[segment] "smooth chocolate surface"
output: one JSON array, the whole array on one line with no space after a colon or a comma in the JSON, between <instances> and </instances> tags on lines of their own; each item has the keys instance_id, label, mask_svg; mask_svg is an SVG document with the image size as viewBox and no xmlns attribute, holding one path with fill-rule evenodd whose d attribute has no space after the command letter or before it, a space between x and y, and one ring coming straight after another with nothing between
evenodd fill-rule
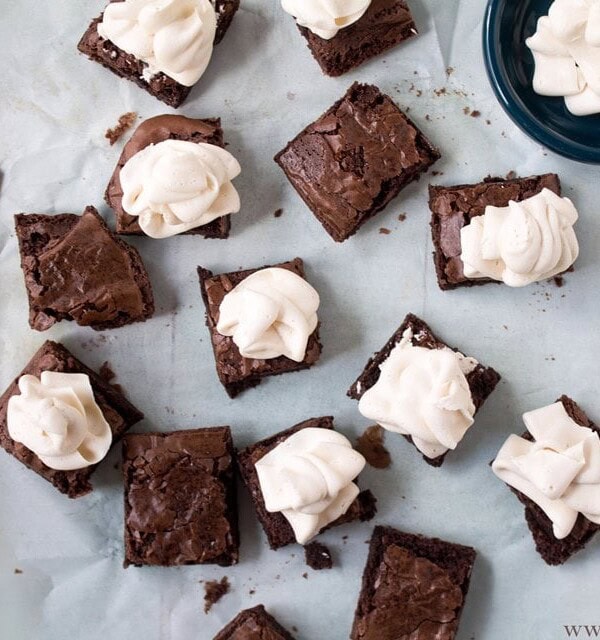
<instances>
[{"instance_id":1,"label":"smooth chocolate surface","mask_svg":"<svg viewBox=\"0 0 600 640\"><path fill-rule=\"evenodd\" d=\"M120 172L129 159L147 146L171 139L210 144L225 148L220 118L204 119L194 119L178 115L166 114L147 119L140 124L124 147L105 192L105 201L115 211L117 233L125 235L145 235L137 222L137 218L126 213L122 205L123 191L120 180ZM207 238L227 238L230 230L230 215L225 215L207 224L187 231L180 235L202 235Z\"/></svg>"},{"instance_id":2,"label":"smooth chocolate surface","mask_svg":"<svg viewBox=\"0 0 600 640\"><path fill-rule=\"evenodd\" d=\"M544 174L544 175L513 179L487 178L480 183L470 185L444 186L429 185L429 205L432 213L431 224L434 248L434 259L439 287L444 290L452 289L461 286L469 286L497 282L487 278L469 279L464 276L463 265L460 256L462 251L460 231L462 227L468 225L473 217L483 215L487 206L506 207L511 200L520 201L536 195L546 188L560 195L561 191L559 179L556 174Z\"/></svg>"},{"instance_id":3,"label":"smooth chocolate surface","mask_svg":"<svg viewBox=\"0 0 600 640\"><path fill-rule=\"evenodd\" d=\"M351 635L351 640L453 640L456 636L476 554L473 548L422 536L404 533L391 528L378 526L374 530Z\"/></svg>"},{"instance_id":4,"label":"smooth chocolate surface","mask_svg":"<svg viewBox=\"0 0 600 640\"><path fill-rule=\"evenodd\" d=\"M312 427L330 429L334 429L333 417L327 416L307 420L237 452L238 467L243 481L250 494L259 520L267 536L270 547L274 550L296 542L293 530L286 518L279 512L270 513L266 509L255 465L266 454L299 430ZM371 520L375 516L376 510L376 499L370 491L366 490L361 492L344 515L329 525L325 529L358 520L363 521Z\"/></svg>"},{"instance_id":5,"label":"smooth chocolate surface","mask_svg":"<svg viewBox=\"0 0 600 640\"><path fill-rule=\"evenodd\" d=\"M332 76L339 76L357 67L363 63L414 36L418 33L417 29L409 8L404 0L373 0L366 12L358 21L348 27L339 30L333 38L325 40L304 27L299 27L300 31L307 41L311 52L325 74Z\"/></svg>"},{"instance_id":6,"label":"smooth chocolate surface","mask_svg":"<svg viewBox=\"0 0 600 640\"><path fill-rule=\"evenodd\" d=\"M260 269L253 269L217 275L199 266L198 271L202 296L206 307L206 323L209 328L218 376L230 397L234 398L243 390L258 385L264 377L286 373L310 368L319 359L321 351L318 326L309 338L304 360L298 363L284 356L265 360L242 357L232 337L224 336L217 331L220 304L227 293L243 280ZM299 257L291 261L272 266L289 270L305 279L303 262Z\"/></svg>"},{"instance_id":7,"label":"smooth chocolate surface","mask_svg":"<svg viewBox=\"0 0 600 640\"><path fill-rule=\"evenodd\" d=\"M351 236L369 219L384 208L406 185L415 180L439 158L440 154L389 97L383 94L376 86L354 83L343 98L312 124L307 127L274 158L306 204L335 241L341 242Z\"/></svg>"},{"instance_id":8,"label":"smooth chocolate surface","mask_svg":"<svg viewBox=\"0 0 600 640\"><path fill-rule=\"evenodd\" d=\"M18 382L20 377L27 374L39 377L43 371L85 374L89 376L95 400L110 426L113 436L113 446L128 429L145 416L134 406L113 386L81 362L61 344L50 341L46 341L0 398L0 446L26 466L54 485L58 490L72 498L79 498L92 491L90 479L99 463L79 470L66 471L54 470L44 464L37 455L20 443L13 440L8 433L7 417L8 401L13 395L19 395Z\"/></svg>"},{"instance_id":9,"label":"smooth chocolate surface","mask_svg":"<svg viewBox=\"0 0 600 640\"><path fill-rule=\"evenodd\" d=\"M212 428L183 430L168 433L130 434L123 440L123 469L125 484L125 565L154 565L167 566L210 563L228 566L237 563L239 555L236 490L233 460L233 446L229 426Z\"/></svg>"},{"instance_id":10,"label":"smooth chocolate surface","mask_svg":"<svg viewBox=\"0 0 600 640\"><path fill-rule=\"evenodd\" d=\"M277 622L277 620L266 611L263 605L258 606L241 611L230 623L215 636L213 640L294 640L293 636Z\"/></svg>"},{"instance_id":11,"label":"smooth chocolate surface","mask_svg":"<svg viewBox=\"0 0 600 640\"><path fill-rule=\"evenodd\" d=\"M73 320L83 326L89 326L98 330L118 327L149 318L154 313L154 301L150 282L138 251L115 236L93 207L87 207L82 216L71 214L50 215L22 214L14 216L30 310L29 323L34 330L43 331L62 320Z\"/></svg>"},{"instance_id":12,"label":"smooth chocolate surface","mask_svg":"<svg viewBox=\"0 0 600 640\"><path fill-rule=\"evenodd\" d=\"M389 356L394 347L400 342L405 331L410 328L413 334L412 345L432 349L438 349L449 346L435 335L426 323L413 314L408 314L399 328L382 349L369 359L365 368L359 377L347 392L348 397L358 400L378 381L380 374L380 366ZM493 368L484 366L480 362L475 369L466 376L477 413L500 380L500 376ZM448 452L435 458L429 458L423 455L423 459L432 466L439 467L444 461ZM412 444L412 439L409 435L404 437ZM454 347L450 347L455 351L460 351Z\"/></svg>"}]
</instances>

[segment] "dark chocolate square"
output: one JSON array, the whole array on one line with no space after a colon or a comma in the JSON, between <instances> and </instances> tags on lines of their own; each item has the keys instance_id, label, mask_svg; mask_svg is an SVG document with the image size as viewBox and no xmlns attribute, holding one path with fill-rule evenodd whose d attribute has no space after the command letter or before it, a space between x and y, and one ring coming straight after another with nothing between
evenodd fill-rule
<instances>
[{"instance_id":1,"label":"dark chocolate square","mask_svg":"<svg viewBox=\"0 0 600 640\"><path fill-rule=\"evenodd\" d=\"M213 640L294 640L293 636L277 622L277 620L266 611L263 605L259 605L242 611L215 636Z\"/></svg>"},{"instance_id":2,"label":"dark chocolate square","mask_svg":"<svg viewBox=\"0 0 600 640\"><path fill-rule=\"evenodd\" d=\"M24 375L40 376L43 371L84 374L88 375L96 401L111 429L113 437L113 445L121 438L128 429L143 418L143 414L120 393L115 386L111 385L77 359L61 344L50 341L46 341L0 398L0 446L22 463L51 483L61 492L72 498L78 498L92 491L90 478L99 463L79 470L65 471L52 469L44 464L33 452L20 443L14 441L8 433L7 420L8 400L15 395L19 395L18 380Z\"/></svg>"},{"instance_id":3,"label":"dark chocolate square","mask_svg":"<svg viewBox=\"0 0 600 640\"><path fill-rule=\"evenodd\" d=\"M389 527L376 526L372 537L350 640L398 640L412 638L437 638L445 640L453 640L456 636L477 552L473 548L419 535L408 534Z\"/></svg>"},{"instance_id":4,"label":"dark chocolate square","mask_svg":"<svg viewBox=\"0 0 600 640\"><path fill-rule=\"evenodd\" d=\"M307 41L311 52L325 74L332 76L339 76L357 67L372 58L400 44L404 41L418 34L417 29L409 8L404 0L373 0L364 15L355 23L338 31L334 37L328 40L320 37L305 27L299 27L300 31Z\"/></svg>"},{"instance_id":5,"label":"dark chocolate square","mask_svg":"<svg viewBox=\"0 0 600 640\"><path fill-rule=\"evenodd\" d=\"M344 96L312 124L307 127L274 158L305 203L335 241L342 242L355 233L368 220L384 208L408 184L417 179L440 157L439 153L389 97L383 94L376 86L354 83Z\"/></svg>"},{"instance_id":6,"label":"dark chocolate square","mask_svg":"<svg viewBox=\"0 0 600 640\"><path fill-rule=\"evenodd\" d=\"M333 417L321 417L307 420L237 452L238 467L243 481L250 494L258 518L264 530L271 548L275 550L296 542L293 530L286 518L279 512L270 513L266 509L255 465L262 457L299 430L306 428L317 428L334 429ZM346 513L329 525L325 529L358 520L363 521L371 520L376 514L376 499L368 489L359 494Z\"/></svg>"},{"instance_id":7,"label":"dark chocolate square","mask_svg":"<svg viewBox=\"0 0 600 640\"><path fill-rule=\"evenodd\" d=\"M229 566L237 563L239 556L239 541L233 443L229 427L215 427L162 433L129 434L123 441L123 469L125 489L125 557L124 566L137 565L171 566L193 564L214 564Z\"/></svg>"},{"instance_id":8,"label":"dark chocolate square","mask_svg":"<svg viewBox=\"0 0 600 640\"><path fill-rule=\"evenodd\" d=\"M30 311L29 324L34 329L42 332L61 320L74 320L78 324L99 330L115 328L138 321L144 321L154 314L154 301L150 281L138 250L114 236L94 207L85 208L82 216L71 214L48 215L34 214L19 214L14 217Z\"/></svg>"},{"instance_id":9,"label":"dark chocolate square","mask_svg":"<svg viewBox=\"0 0 600 640\"><path fill-rule=\"evenodd\" d=\"M447 346L455 351L460 351L448 345L437 337L426 323L413 314L408 314L398 329L379 352L369 359L363 371L347 393L349 397L358 400L378 381L380 374L380 367L401 340L405 330L410 328L413 334L412 345L432 349L439 349ZM477 413L500 380L500 376L493 368L484 366L480 363L473 371L466 376ZM441 466L449 452L435 458L429 458L423 454L423 459L432 466L437 467ZM404 436L408 441L412 443L412 437Z\"/></svg>"},{"instance_id":10,"label":"dark chocolate square","mask_svg":"<svg viewBox=\"0 0 600 640\"><path fill-rule=\"evenodd\" d=\"M434 260L439 287L444 291L462 286L471 286L497 282L487 278L468 279L464 276L461 255L461 238L460 231L462 227L468 225L473 217L483 215L487 206L506 207L511 200L520 201L538 194L546 187L559 195L561 191L559 179L555 173L525 178L507 179L490 177L479 183L470 185L460 185L448 187L429 185L429 206L432 213L431 225L434 248Z\"/></svg>"},{"instance_id":11,"label":"dark chocolate square","mask_svg":"<svg viewBox=\"0 0 600 640\"><path fill-rule=\"evenodd\" d=\"M148 146L171 139L200 143L212 144L224 148L225 146L220 119L194 119L176 115L161 115L146 120L140 124L124 147L107 187L105 194L105 201L115 212L117 233L125 235L145 235L138 223L137 218L126 213L122 205L123 192L120 180L121 169L131 157ZM205 225L187 231L179 235L201 235L207 238L225 239L229 236L230 226L230 214L216 219Z\"/></svg>"},{"instance_id":12,"label":"dark chocolate square","mask_svg":"<svg viewBox=\"0 0 600 640\"><path fill-rule=\"evenodd\" d=\"M243 280L260 269L253 269L217 275L199 266L198 271L202 296L206 307L206 323L209 328L219 379L232 399L244 390L258 385L264 377L307 369L316 363L320 356L321 350L318 325L309 339L304 360L298 363L284 356L271 359L252 359L242 357L231 336L222 336L217 330L220 304L227 293ZM291 261L272 266L288 269L305 279L303 262L299 257Z\"/></svg>"}]
</instances>

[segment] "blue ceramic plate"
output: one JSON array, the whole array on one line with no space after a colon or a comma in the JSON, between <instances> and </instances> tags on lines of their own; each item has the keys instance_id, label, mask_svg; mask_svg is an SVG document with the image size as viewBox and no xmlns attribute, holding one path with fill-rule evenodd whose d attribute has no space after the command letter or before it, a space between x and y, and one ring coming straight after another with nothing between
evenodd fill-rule
<instances>
[{"instance_id":1,"label":"blue ceramic plate","mask_svg":"<svg viewBox=\"0 0 600 640\"><path fill-rule=\"evenodd\" d=\"M546 14L553 0L489 0L485 15L483 37L484 58L489 78L499 101L512 120L528 135L549 149L567 158L582 162L600 164L600 115L577 117L569 113L562 98L538 96L533 90L532 83L534 68L533 56L525 44L525 39L534 33L538 18Z\"/></svg>"}]
</instances>

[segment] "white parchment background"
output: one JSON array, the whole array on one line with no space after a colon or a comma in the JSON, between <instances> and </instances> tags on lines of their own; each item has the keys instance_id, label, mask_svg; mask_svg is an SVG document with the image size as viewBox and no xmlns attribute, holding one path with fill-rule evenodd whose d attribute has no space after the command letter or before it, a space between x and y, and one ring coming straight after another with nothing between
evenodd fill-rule
<instances>
[{"instance_id":1,"label":"white parchment background","mask_svg":"<svg viewBox=\"0 0 600 640\"><path fill-rule=\"evenodd\" d=\"M311 416L334 414L339 427L353 439L367 424L344 393L371 353L382 345L409 310L425 318L444 339L498 369L504 377L460 447L441 469L430 469L401 437L387 437L394 467L386 471L365 470L361 482L380 498L377 522L472 545L480 551L459 635L460 640L558 640L567 636L563 624L598 624L599 546L597 541L561 568L548 568L536 554L519 503L490 472L488 464L508 433L522 431L521 412L552 402L562 392L570 394L596 419L600 418L598 303L600 221L597 196L598 169L569 162L544 151L515 128L497 105L484 73L480 43L484 0L409 0L422 35L340 79L323 77L290 19L275 0L242 0L242 7L204 77L180 112L194 117L221 116L230 151L242 162L243 174L236 182L243 204L228 241L206 241L199 237L135 240L151 275L158 308L153 320L102 334L64 322L44 334L31 331L12 218L15 212L78 212L91 203L113 222L102 196L123 142L111 148L102 135L124 111L135 110L143 119L167 111L161 103L78 54L75 45L89 22L103 8L102 0L0 0L0 174L0 388L4 388L46 338L58 339L93 368L108 359L130 397L148 416L137 430L165 430L231 423L237 445L244 445ZM94 494L72 502L1 451L0 456L0 637L4 640L130 640L209 640L239 609L263 602L301 640L342 640L348 637L372 524L343 527L323 536L335 554L336 569L318 573L305 567L299 547L269 552L245 494L241 494L242 545L240 566L227 569L205 566L168 569L122 568L122 500L117 447L96 474ZM581 258L561 289L547 283L518 290L495 286L442 293L434 282L426 191L428 180L449 184L479 180L489 173L503 175L512 169L523 175L556 170L580 211ZM442 151L437 175L410 186L379 216L343 245L335 245L290 187L271 158L296 133L330 106L355 79L375 83L395 98ZM195 273L198 263L218 271L278 262L299 255L306 260L309 279L321 293L323 359L312 371L275 378L231 402L217 381ZM228 576L234 589L207 616L202 612L202 580ZM464 114L464 107L481 111L479 119ZM282 206L285 214L276 220L272 213Z\"/></svg>"}]
</instances>

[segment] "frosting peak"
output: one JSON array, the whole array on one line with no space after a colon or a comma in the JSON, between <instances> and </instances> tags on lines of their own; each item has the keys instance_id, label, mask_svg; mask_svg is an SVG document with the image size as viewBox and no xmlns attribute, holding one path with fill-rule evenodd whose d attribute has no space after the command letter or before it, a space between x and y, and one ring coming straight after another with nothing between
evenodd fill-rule
<instances>
[{"instance_id":1,"label":"frosting peak","mask_svg":"<svg viewBox=\"0 0 600 640\"><path fill-rule=\"evenodd\" d=\"M299 25L307 28L316 35L324 39L331 39L337 34L339 30L349 26L359 20L367 10L372 0L282 0L282 6L285 11L295 17Z\"/></svg>"}]
</instances>

